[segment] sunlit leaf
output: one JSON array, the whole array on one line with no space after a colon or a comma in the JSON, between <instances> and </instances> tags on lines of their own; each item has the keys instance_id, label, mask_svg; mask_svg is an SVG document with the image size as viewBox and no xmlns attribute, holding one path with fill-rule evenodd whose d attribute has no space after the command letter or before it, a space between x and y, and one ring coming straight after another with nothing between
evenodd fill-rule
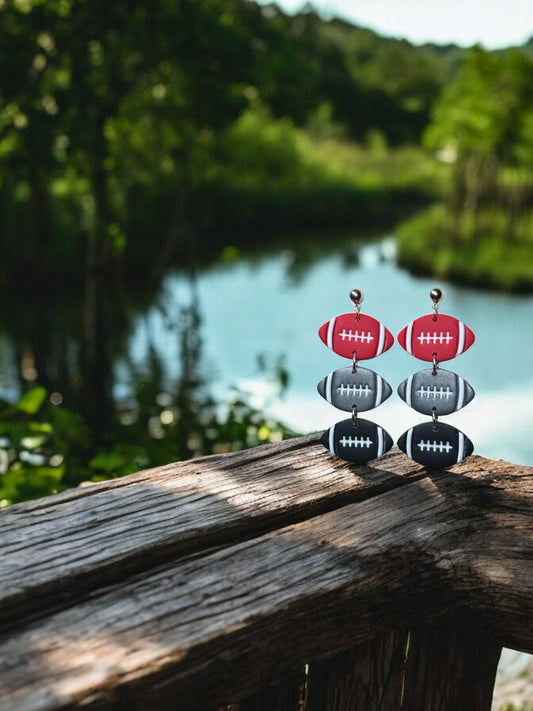
<instances>
[{"instance_id":1,"label":"sunlit leaf","mask_svg":"<svg viewBox=\"0 0 533 711\"><path fill-rule=\"evenodd\" d=\"M34 387L23 395L17 403L17 408L27 414L34 415L42 406L47 396L47 390L43 387Z\"/></svg>"},{"instance_id":2,"label":"sunlit leaf","mask_svg":"<svg viewBox=\"0 0 533 711\"><path fill-rule=\"evenodd\" d=\"M40 436L34 435L32 436L26 436L21 439L21 445L27 449L34 449L42 445L46 441L46 437L42 435Z\"/></svg>"},{"instance_id":3,"label":"sunlit leaf","mask_svg":"<svg viewBox=\"0 0 533 711\"><path fill-rule=\"evenodd\" d=\"M101 454L95 457L89 462L89 466L93 469L109 472L115 471L123 466L127 463L126 457L116 452L113 451Z\"/></svg>"}]
</instances>

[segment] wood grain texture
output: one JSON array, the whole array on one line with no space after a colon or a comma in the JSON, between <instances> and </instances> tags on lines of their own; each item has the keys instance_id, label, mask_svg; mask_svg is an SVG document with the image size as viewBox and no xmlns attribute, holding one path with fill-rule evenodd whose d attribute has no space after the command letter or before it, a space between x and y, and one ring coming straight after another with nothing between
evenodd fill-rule
<instances>
[{"instance_id":1,"label":"wood grain texture","mask_svg":"<svg viewBox=\"0 0 533 711\"><path fill-rule=\"evenodd\" d=\"M533 469L474 457L447 471L426 472L396 451L363 469L332 459L312 436L243 453L185 463L8 509L0 518L0 540L8 561L2 560L0 597L6 632L0 640L0 695L3 711L38 711L62 709L151 709L156 698L158 710L203 711L245 699L307 663L363 643L388 630L424 621L469 622L500 644L533 652L533 548L532 515Z\"/></svg>"},{"instance_id":2,"label":"wood grain texture","mask_svg":"<svg viewBox=\"0 0 533 711\"><path fill-rule=\"evenodd\" d=\"M415 627L411 634L409 653L407 659L403 701L403 708L413 711L450 711L491 711L494 684L501 648L493 637L469 625L465 619L461 626L447 627Z\"/></svg>"},{"instance_id":3,"label":"wood grain texture","mask_svg":"<svg viewBox=\"0 0 533 711\"><path fill-rule=\"evenodd\" d=\"M10 507L0 512L0 624L8 625L19 616L67 605L80 596L103 585L121 581L127 576L181 556L257 535L267 530L301 520L353 501L361 500L403 484L407 479L421 476L422 469L399 454L383 458L378 467L350 467L326 455L317 434L236 453L182 462L122 478L65 492L59 495Z\"/></svg>"},{"instance_id":4,"label":"wood grain texture","mask_svg":"<svg viewBox=\"0 0 533 711\"><path fill-rule=\"evenodd\" d=\"M304 666L299 673L288 675L281 683L265 687L257 694L250 698L245 700L238 705L237 711L298 711L304 707L306 695L307 677ZM309 708L305 705L305 711Z\"/></svg>"},{"instance_id":5,"label":"wood grain texture","mask_svg":"<svg viewBox=\"0 0 533 711\"><path fill-rule=\"evenodd\" d=\"M408 629L394 629L350 650L338 654L326 660L312 663L309 670L307 711L324 711L329 708L338 711L399 711L402 707L402 696L406 657Z\"/></svg>"}]
</instances>

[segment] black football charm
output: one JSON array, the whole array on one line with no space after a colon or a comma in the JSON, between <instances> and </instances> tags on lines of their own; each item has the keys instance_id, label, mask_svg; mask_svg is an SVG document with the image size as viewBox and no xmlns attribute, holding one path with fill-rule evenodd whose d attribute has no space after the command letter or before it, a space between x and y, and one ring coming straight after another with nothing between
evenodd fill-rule
<instances>
[{"instance_id":1,"label":"black football charm","mask_svg":"<svg viewBox=\"0 0 533 711\"><path fill-rule=\"evenodd\" d=\"M475 395L474 389L467 381L457 374L450 371L439 368L434 373L433 369L423 370L413 374L401 383L398 388L398 394L410 407L423 414L432 415L434 407L437 416L450 414L459 410L472 401Z\"/></svg>"},{"instance_id":2,"label":"black football charm","mask_svg":"<svg viewBox=\"0 0 533 711\"><path fill-rule=\"evenodd\" d=\"M322 397L335 407L344 411L352 411L353 404L357 406L357 411L362 412L376 408L392 394L392 388L379 374L369 369L358 366L354 374L351 366L338 369L330 373L318 383L317 390Z\"/></svg>"},{"instance_id":3,"label":"black football charm","mask_svg":"<svg viewBox=\"0 0 533 711\"><path fill-rule=\"evenodd\" d=\"M321 439L322 444L334 455L349 462L358 463L365 463L381 456L390 449L393 443L392 439L386 430L372 421L358 418L356 428L351 418L337 423L324 432Z\"/></svg>"},{"instance_id":4,"label":"black football charm","mask_svg":"<svg viewBox=\"0 0 533 711\"><path fill-rule=\"evenodd\" d=\"M410 458L418 463L431 468L445 468L460 462L473 452L473 445L469 438L455 427L438 422L435 430L432 421L412 427L401 436L398 441L399 448Z\"/></svg>"}]
</instances>

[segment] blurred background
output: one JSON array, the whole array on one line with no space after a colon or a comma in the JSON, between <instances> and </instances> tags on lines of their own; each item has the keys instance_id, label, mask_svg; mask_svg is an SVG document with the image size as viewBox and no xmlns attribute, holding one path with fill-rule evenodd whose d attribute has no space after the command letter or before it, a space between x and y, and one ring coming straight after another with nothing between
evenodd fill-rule
<instances>
[{"instance_id":1,"label":"blurred background","mask_svg":"<svg viewBox=\"0 0 533 711\"><path fill-rule=\"evenodd\" d=\"M446 289L442 310L460 317L477 332L477 344L453 366L476 388L478 398L452 420L468 432L480 454L533 464L533 444L527 429L533 410L533 373L529 366L533 337L533 7L514 0L502 11L470 3L383 0L379 3L327 2L312 5L258 3L247 0L115 0L0 0L0 502L5 504L178 459L241 448L327 427L339 415L316 394L316 382L341 363L317 338L317 328L334 315L354 308L347 296L354 285L366 291L365 311L382 320L394 334L413 318L430 310L429 289L436 284ZM372 365L395 386L421 365L395 347ZM416 415L394 396L375 414L395 438L418 420Z\"/></svg>"},{"instance_id":2,"label":"blurred background","mask_svg":"<svg viewBox=\"0 0 533 711\"><path fill-rule=\"evenodd\" d=\"M317 338L318 327L334 315L353 309L347 294L356 285L367 294L362 310L383 321L393 333L431 308L429 290L437 284L447 292L440 311L458 316L477 333L476 345L451 366L473 384L478 398L450 420L470 436L480 454L532 465L533 342L533 5L513 0L498 8L475 1L382 0L378 2L262 3L243 0L0 0L0 506L195 455L229 451L328 427L340 416L316 394L316 382L342 364ZM395 396L374 414L395 438L421 419ZM394 387L421 365L396 347L372 364Z\"/></svg>"}]
</instances>

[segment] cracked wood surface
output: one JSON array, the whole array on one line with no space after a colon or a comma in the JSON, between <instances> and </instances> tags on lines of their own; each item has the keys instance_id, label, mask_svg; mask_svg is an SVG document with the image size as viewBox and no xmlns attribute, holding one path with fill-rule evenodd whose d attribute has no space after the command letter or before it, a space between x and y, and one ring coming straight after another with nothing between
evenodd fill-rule
<instances>
[{"instance_id":1,"label":"cracked wood surface","mask_svg":"<svg viewBox=\"0 0 533 711\"><path fill-rule=\"evenodd\" d=\"M474 457L447 471L428 472L395 450L368 466L358 467L331 458L313 435L242 452L179 463L11 507L0 513L0 625L0 696L3 710L148 708L156 694L159 709L175 708L178 697L180 711L214 708L221 702L242 699L307 662L361 643L388 629L424 621L475 623L505 646L533 652L533 552L532 511L533 469Z\"/></svg>"}]
</instances>

